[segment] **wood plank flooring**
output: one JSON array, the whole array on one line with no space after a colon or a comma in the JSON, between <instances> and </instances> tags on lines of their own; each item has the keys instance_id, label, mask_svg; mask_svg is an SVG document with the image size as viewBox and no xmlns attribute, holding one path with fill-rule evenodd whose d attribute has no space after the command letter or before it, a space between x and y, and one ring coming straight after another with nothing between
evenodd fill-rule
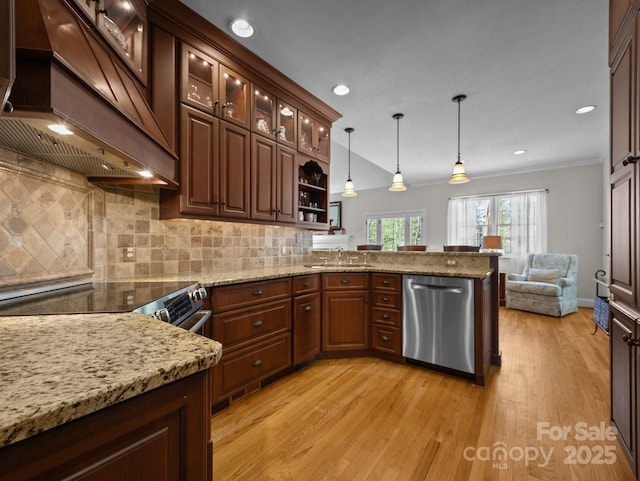
<instances>
[{"instance_id":1,"label":"wood plank flooring","mask_svg":"<svg viewBox=\"0 0 640 481\"><path fill-rule=\"evenodd\" d=\"M212 417L212 432L214 443L214 481L242 480L351 481L364 480L405 481L488 480L493 481L540 480L623 481L635 479L617 442L606 437L609 421L609 338L600 330L593 336L592 309L582 309L577 313L559 319L500 308L500 342L503 366L492 368L485 387L419 367L366 358L318 361L235 403ZM571 430L561 440L554 435L564 426ZM592 439L581 440L586 431ZM507 454L492 460L493 454Z\"/></svg>"}]
</instances>

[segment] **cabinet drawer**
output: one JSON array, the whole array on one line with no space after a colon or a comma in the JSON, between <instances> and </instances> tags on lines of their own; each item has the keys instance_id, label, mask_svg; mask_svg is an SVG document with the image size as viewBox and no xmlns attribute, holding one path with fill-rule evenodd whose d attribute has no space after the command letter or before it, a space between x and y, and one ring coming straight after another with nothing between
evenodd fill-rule
<instances>
[{"instance_id":1,"label":"cabinet drawer","mask_svg":"<svg viewBox=\"0 0 640 481\"><path fill-rule=\"evenodd\" d=\"M211 299L213 312L219 312L249 306L256 303L279 299L291 296L291 278L283 278L274 280L254 282L220 287L215 287L212 292Z\"/></svg>"},{"instance_id":2,"label":"cabinet drawer","mask_svg":"<svg viewBox=\"0 0 640 481\"><path fill-rule=\"evenodd\" d=\"M373 324L372 329L372 348L376 350L399 355L402 355L402 336L399 328L395 327L381 326L382 325Z\"/></svg>"},{"instance_id":3,"label":"cabinet drawer","mask_svg":"<svg viewBox=\"0 0 640 481\"><path fill-rule=\"evenodd\" d=\"M236 310L214 315L213 320L213 338L222 343L225 349L231 348L238 344L258 338L265 335L291 329L291 302L287 299L264 304L258 306Z\"/></svg>"},{"instance_id":4,"label":"cabinet drawer","mask_svg":"<svg viewBox=\"0 0 640 481\"><path fill-rule=\"evenodd\" d=\"M304 294L317 291L320 289L320 274L313 274L311 275L307 275L294 277L292 281L292 286L293 296Z\"/></svg>"},{"instance_id":5,"label":"cabinet drawer","mask_svg":"<svg viewBox=\"0 0 640 481\"><path fill-rule=\"evenodd\" d=\"M401 296L399 293L385 292L374 291L372 296L373 300L373 305L375 306L400 309L401 305Z\"/></svg>"},{"instance_id":6,"label":"cabinet drawer","mask_svg":"<svg viewBox=\"0 0 640 481\"><path fill-rule=\"evenodd\" d=\"M373 273L371 276L371 283L372 289L379 290L388 290L396 292L401 292L402 279L401 275L394 274Z\"/></svg>"},{"instance_id":7,"label":"cabinet drawer","mask_svg":"<svg viewBox=\"0 0 640 481\"><path fill-rule=\"evenodd\" d=\"M357 289L368 289L369 285L368 279L370 275L367 273L327 273L322 275L322 282L323 290L334 290Z\"/></svg>"},{"instance_id":8,"label":"cabinet drawer","mask_svg":"<svg viewBox=\"0 0 640 481\"><path fill-rule=\"evenodd\" d=\"M372 307L371 312L371 321L375 323L381 323L394 326L401 327L402 325L402 316L400 310L393 309L389 309L377 307Z\"/></svg>"},{"instance_id":9,"label":"cabinet drawer","mask_svg":"<svg viewBox=\"0 0 640 481\"><path fill-rule=\"evenodd\" d=\"M290 366L291 362L291 334L287 333L236 351L232 353L225 355L215 367L213 372L214 384L219 388L214 391L220 393L220 397L227 396L249 384L266 378Z\"/></svg>"}]
</instances>

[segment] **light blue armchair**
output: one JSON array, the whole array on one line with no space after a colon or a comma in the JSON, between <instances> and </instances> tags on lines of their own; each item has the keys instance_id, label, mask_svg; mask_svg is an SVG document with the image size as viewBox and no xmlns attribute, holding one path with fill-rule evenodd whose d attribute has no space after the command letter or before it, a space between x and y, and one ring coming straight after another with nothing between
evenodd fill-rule
<instances>
[{"instance_id":1,"label":"light blue armchair","mask_svg":"<svg viewBox=\"0 0 640 481\"><path fill-rule=\"evenodd\" d=\"M558 317L577 311L578 306L577 295L578 256L570 254L541 254L535 253L528 255L527 264L522 274L508 274L505 285L506 307Z\"/></svg>"}]
</instances>

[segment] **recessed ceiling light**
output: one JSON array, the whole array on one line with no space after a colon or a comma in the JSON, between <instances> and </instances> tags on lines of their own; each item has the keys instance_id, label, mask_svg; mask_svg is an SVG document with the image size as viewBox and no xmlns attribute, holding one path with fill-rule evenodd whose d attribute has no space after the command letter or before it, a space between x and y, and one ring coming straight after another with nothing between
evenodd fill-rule
<instances>
[{"instance_id":1,"label":"recessed ceiling light","mask_svg":"<svg viewBox=\"0 0 640 481\"><path fill-rule=\"evenodd\" d=\"M522 155L526 153L527 151L524 149L519 149L521 150L516 150L512 153L515 155Z\"/></svg>"},{"instance_id":2,"label":"recessed ceiling light","mask_svg":"<svg viewBox=\"0 0 640 481\"><path fill-rule=\"evenodd\" d=\"M51 130L59 134L64 135L73 135L73 132L67 128L67 127L62 124L51 124L47 127Z\"/></svg>"},{"instance_id":3,"label":"recessed ceiling light","mask_svg":"<svg viewBox=\"0 0 640 481\"><path fill-rule=\"evenodd\" d=\"M574 112L577 114L585 114L591 112L596 109L596 106L594 105L587 105L585 106L580 107Z\"/></svg>"},{"instance_id":4,"label":"recessed ceiling light","mask_svg":"<svg viewBox=\"0 0 640 481\"><path fill-rule=\"evenodd\" d=\"M342 96L347 95L350 91L350 87L345 84L341 84L334 86L332 89L333 93L339 96Z\"/></svg>"},{"instance_id":5,"label":"recessed ceiling light","mask_svg":"<svg viewBox=\"0 0 640 481\"><path fill-rule=\"evenodd\" d=\"M235 19L230 22L230 28L233 33L238 36L244 38L248 38L253 36L255 32L254 28L247 20L238 18L240 19Z\"/></svg>"}]
</instances>

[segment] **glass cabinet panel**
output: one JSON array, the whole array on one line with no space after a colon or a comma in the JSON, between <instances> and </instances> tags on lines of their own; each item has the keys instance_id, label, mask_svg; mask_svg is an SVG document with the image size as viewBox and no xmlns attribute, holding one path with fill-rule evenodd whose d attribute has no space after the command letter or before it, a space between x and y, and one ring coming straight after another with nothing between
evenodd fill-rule
<instances>
[{"instance_id":1,"label":"glass cabinet panel","mask_svg":"<svg viewBox=\"0 0 640 481\"><path fill-rule=\"evenodd\" d=\"M248 121L249 117L248 112L247 93L248 83L245 79L226 67L221 65L221 102L222 112L221 117L243 126L248 127Z\"/></svg>"},{"instance_id":2,"label":"glass cabinet panel","mask_svg":"<svg viewBox=\"0 0 640 481\"><path fill-rule=\"evenodd\" d=\"M97 24L98 28L120 56L126 61L138 77L145 82L145 67L147 51L146 38L146 4L141 0L102 0Z\"/></svg>"},{"instance_id":3,"label":"glass cabinet panel","mask_svg":"<svg viewBox=\"0 0 640 481\"><path fill-rule=\"evenodd\" d=\"M317 123L317 157L323 159L327 160L329 156L330 136L330 129L325 125Z\"/></svg>"},{"instance_id":4,"label":"glass cabinet panel","mask_svg":"<svg viewBox=\"0 0 640 481\"><path fill-rule=\"evenodd\" d=\"M312 156L315 156L314 139L314 132L315 120L301 113L298 118L299 126L298 149Z\"/></svg>"},{"instance_id":5,"label":"glass cabinet panel","mask_svg":"<svg viewBox=\"0 0 640 481\"><path fill-rule=\"evenodd\" d=\"M279 101L277 111L277 140L281 143L288 144L294 148L296 144L296 129L297 109L284 102Z\"/></svg>"},{"instance_id":6,"label":"glass cabinet panel","mask_svg":"<svg viewBox=\"0 0 640 481\"><path fill-rule=\"evenodd\" d=\"M183 73L182 100L202 110L212 113L218 100L216 83L217 77L217 63L197 50L185 45L183 48Z\"/></svg>"},{"instance_id":7,"label":"glass cabinet panel","mask_svg":"<svg viewBox=\"0 0 640 481\"><path fill-rule=\"evenodd\" d=\"M274 96L254 85L253 88L253 125L252 127L254 131L267 136L273 138L275 129L274 125L276 100Z\"/></svg>"}]
</instances>

